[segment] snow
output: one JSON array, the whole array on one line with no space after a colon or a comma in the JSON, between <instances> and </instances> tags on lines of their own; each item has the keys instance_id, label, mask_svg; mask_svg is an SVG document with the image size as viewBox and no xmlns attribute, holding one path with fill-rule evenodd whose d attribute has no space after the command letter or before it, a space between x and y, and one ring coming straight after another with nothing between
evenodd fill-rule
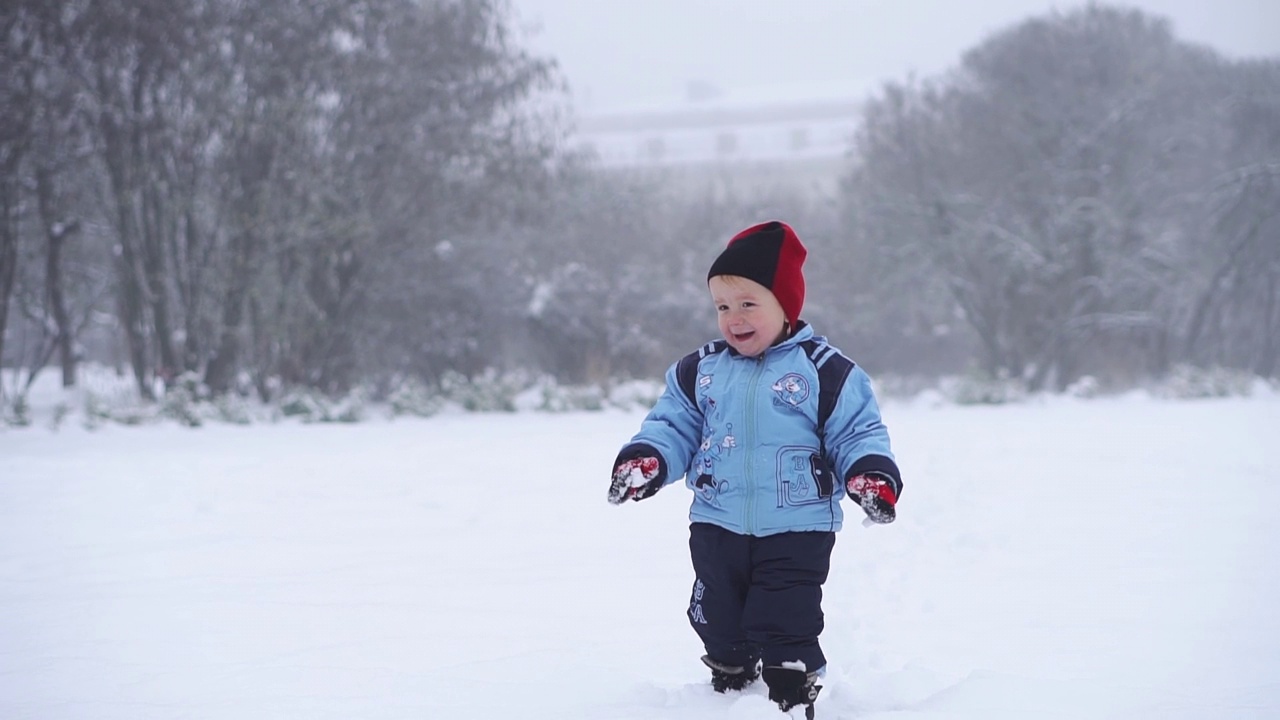
<instances>
[{"instance_id":1,"label":"snow","mask_svg":"<svg viewBox=\"0 0 1280 720\"><path fill-rule=\"evenodd\" d=\"M627 477L628 486L634 488L642 487L648 482L639 467L633 467Z\"/></svg>"},{"instance_id":2,"label":"snow","mask_svg":"<svg viewBox=\"0 0 1280 720\"><path fill-rule=\"evenodd\" d=\"M108 719L628 719L783 718L758 686L734 695L714 695L685 615L692 578L686 549L688 493L677 485L642 503L606 504L610 463L641 420L637 412L453 415L352 425L156 426L85 431L78 424L0 431L0 716L8 720ZM1280 718L1280 442L1280 397L1272 396L1179 402L1145 397L1032 400L1018 405L968 408L888 401L883 405L907 481L896 524L866 528L851 522L839 536L826 592L828 673L817 706L819 718L901 719L1082 718Z\"/></svg>"}]
</instances>

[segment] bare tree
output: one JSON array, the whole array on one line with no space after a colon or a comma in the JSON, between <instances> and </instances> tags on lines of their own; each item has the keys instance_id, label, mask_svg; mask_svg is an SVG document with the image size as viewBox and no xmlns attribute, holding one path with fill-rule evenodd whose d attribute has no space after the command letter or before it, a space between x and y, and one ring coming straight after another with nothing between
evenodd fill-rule
<instances>
[{"instance_id":1,"label":"bare tree","mask_svg":"<svg viewBox=\"0 0 1280 720\"><path fill-rule=\"evenodd\" d=\"M1006 372L1035 388L1064 385L1084 373L1119 374L1152 362L1137 348L1171 331L1171 314L1185 293L1187 247L1197 241L1193 229L1204 224L1198 201L1212 178L1226 168L1225 122L1229 64L1206 49L1177 42L1166 22L1135 11L1093 6L1029 21L998 34L965 55L959 71L933 83L892 87L870 105L856 148L857 164L849 183L849 214L859 217L859 229L879 238L878 252L933 274L975 335L987 373Z\"/></svg>"},{"instance_id":2,"label":"bare tree","mask_svg":"<svg viewBox=\"0 0 1280 720\"><path fill-rule=\"evenodd\" d=\"M117 312L126 337L135 379L142 397L151 398L154 378L172 379L182 368L175 346L176 328L169 254L174 242L181 203L174 193L181 186L174 182L174 112L182 106L184 57L200 54L203 35L188 29L209 27L211 7L203 3L138 2L125 5L66 2L67 40L76 53L74 71L81 77L86 118L94 137L96 154L106 180L103 191L114 231L118 301Z\"/></svg>"},{"instance_id":3,"label":"bare tree","mask_svg":"<svg viewBox=\"0 0 1280 720\"><path fill-rule=\"evenodd\" d=\"M1276 375L1280 344L1280 296L1276 296L1280 283L1280 61L1262 61L1242 64L1235 79L1225 135L1229 141L1226 157L1231 167L1219 177L1201 204L1205 218L1205 241L1191 257L1197 272L1192 286L1196 291L1187 305L1185 325L1181 326L1180 360L1204 364L1218 364L1250 370L1263 375Z\"/></svg>"},{"instance_id":4,"label":"bare tree","mask_svg":"<svg viewBox=\"0 0 1280 720\"><path fill-rule=\"evenodd\" d=\"M315 175L319 181L307 226L311 251L294 281L305 292L286 297L282 314L296 324L282 366L308 369L315 384L333 391L348 387L358 372L408 373L432 380L448 369L470 371L486 353L473 338L476 325L511 318L511 298L491 290L518 284L523 260L511 249L513 218L536 213L537 199L549 182L556 137L555 127L526 103L538 93L555 88L551 64L520 49L511 34L504 3L491 0L420 3L401 0L362 6L343 39L332 103ZM454 263L462 258L483 260L469 267ZM278 259L292 263L293 254Z\"/></svg>"},{"instance_id":5,"label":"bare tree","mask_svg":"<svg viewBox=\"0 0 1280 720\"><path fill-rule=\"evenodd\" d=\"M23 208L23 190L20 171L33 143L35 76L38 67L36 22L32 10L27 3L6 4L0 15L0 62L5 69L0 75L0 361L5 357L5 340L10 303L19 265L20 218Z\"/></svg>"}]
</instances>

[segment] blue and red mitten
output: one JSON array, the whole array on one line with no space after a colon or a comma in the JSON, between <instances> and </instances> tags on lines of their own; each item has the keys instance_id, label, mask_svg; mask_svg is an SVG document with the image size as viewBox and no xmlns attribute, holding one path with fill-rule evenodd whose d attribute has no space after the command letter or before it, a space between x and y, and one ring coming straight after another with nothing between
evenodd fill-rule
<instances>
[{"instance_id":1,"label":"blue and red mitten","mask_svg":"<svg viewBox=\"0 0 1280 720\"><path fill-rule=\"evenodd\" d=\"M856 499L870 520L876 523L885 524L893 522L896 517L897 492L892 477L884 473L876 471L867 471L847 479L846 489L850 497Z\"/></svg>"},{"instance_id":2,"label":"blue and red mitten","mask_svg":"<svg viewBox=\"0 0 1280 720\"><path fill-rule=\"evenodd\" d=\"M621 504L627 500L639 501L651 496L663 487L666 477L665 466L657 450L647 445L639 444L626 447L616 458L607 500L613 504Z\"/></svg>"}]
</instances>

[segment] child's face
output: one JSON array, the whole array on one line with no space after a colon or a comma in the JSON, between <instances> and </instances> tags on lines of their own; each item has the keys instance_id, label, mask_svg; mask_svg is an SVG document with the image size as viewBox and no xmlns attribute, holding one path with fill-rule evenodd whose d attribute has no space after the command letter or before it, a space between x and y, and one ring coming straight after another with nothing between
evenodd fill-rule
<instances>
[{"instance_id":1,"label":"child's face","mask_svg":"<svg viewBox=\"0 0 1280 720\"><path fill-rule=\"evenodd\" d=\"M773 294L768 289L756 282L742 277L718 275L709 279L709 288L717 313L719 329L729 345L744 356L754 357L760 355L782 336L786 320L784 311Z\"/></svg>"}]
</instances>

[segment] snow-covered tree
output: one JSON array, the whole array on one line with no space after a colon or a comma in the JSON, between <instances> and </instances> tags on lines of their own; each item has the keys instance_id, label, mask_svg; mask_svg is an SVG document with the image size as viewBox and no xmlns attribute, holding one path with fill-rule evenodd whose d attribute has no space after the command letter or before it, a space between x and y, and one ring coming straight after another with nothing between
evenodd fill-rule
<instances>
[{"instance_id":1,"label":"snow-covered tree","mask_svg":"<svg viewBox=\"0 0 1280 720\"><path fill-rule=\"evenodd\" d=\"M1234 66L1207 49L1177 41L1166 22L1137 11L1094 6L1031 20L999 33L966 54L957 71L929 82L890 86L869 105L855 148L855 167L848 181L847 210L887 273L881 277L883 298L923 307L935 322L947 318L943 297L967 325L980 349L981 366L992 375L1007 373L1035 388L1066 385L1084 373L1119 374L1160 369L1160 348L1179 333L1174 316L1196 276L1190 250L1219 247L1205 223L1204 199L1214 180L1228 168L1228 112Z\"/></svg>"}]
</instances>

